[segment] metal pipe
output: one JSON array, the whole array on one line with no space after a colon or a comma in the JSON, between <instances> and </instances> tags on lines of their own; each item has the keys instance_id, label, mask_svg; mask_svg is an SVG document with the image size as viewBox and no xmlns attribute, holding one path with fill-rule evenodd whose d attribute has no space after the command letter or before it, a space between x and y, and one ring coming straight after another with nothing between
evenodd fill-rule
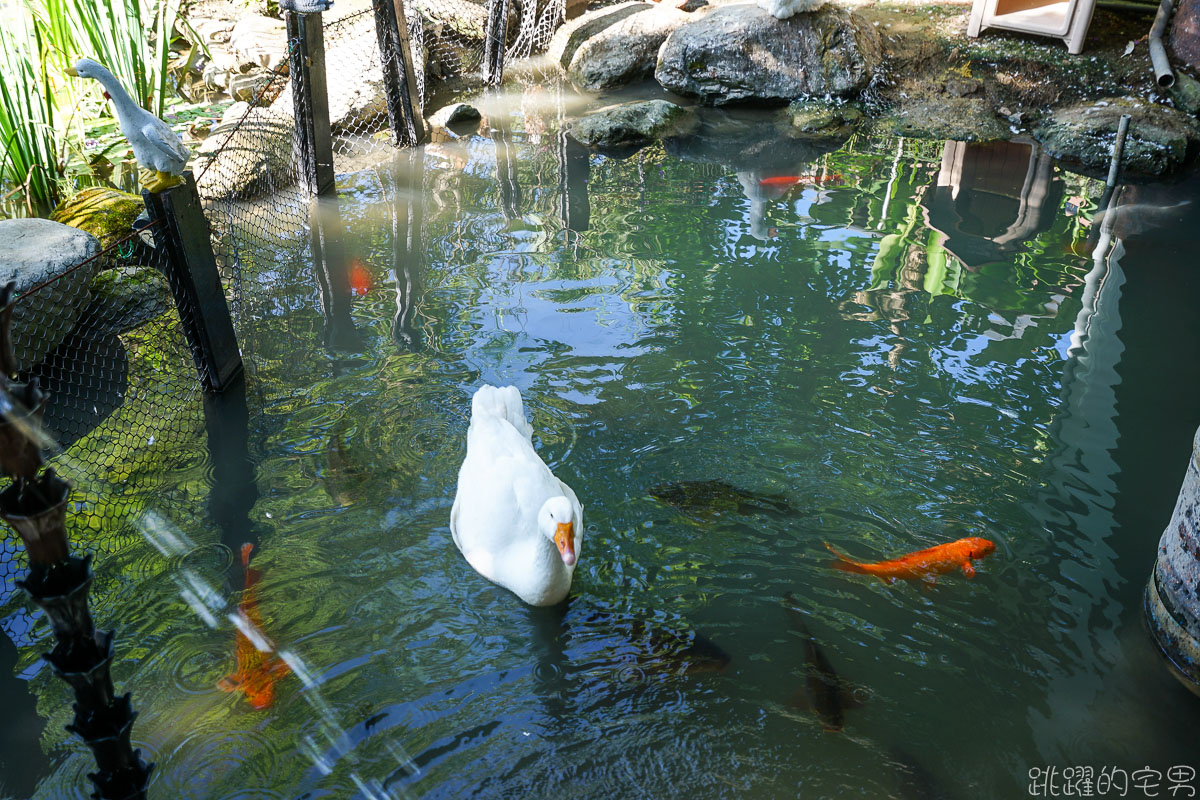
<instances>
[{"instance_id":1,"label":"metal pipe","mask_svg":"<svg viewBox=\"0 0 1200 800\"><path fill-rule=\"evenodd\" d=\"M1109 171L1106 182L1106 186L1109 190L1116 185L1117 176L1123 153L1124 145L1132 115L1124 114L1120 118L1112 153Z\"/></svg>"},{"instance_id":2,"label":"metal pipe","mask_svg":"<svg viewBox=\"0 0 1200 800\"><path fill-rule=\"evenodd\" d=\"M1167 89L1173 86L1175 82L1175 76L1171 68L1162 42L1162 38L1172 11L1172 0L1161 0L1160 5L1148 37L1150 55L1158 86L1163 89Z\"/></svg>"}]
</instances>

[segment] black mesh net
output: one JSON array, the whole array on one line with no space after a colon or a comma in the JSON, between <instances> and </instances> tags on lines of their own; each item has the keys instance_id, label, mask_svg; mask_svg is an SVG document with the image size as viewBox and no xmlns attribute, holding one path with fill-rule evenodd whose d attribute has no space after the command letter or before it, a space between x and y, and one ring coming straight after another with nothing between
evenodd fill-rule
<instances>
[{"instance_id":1,"label":"black mesh net","mask_svg":"<svg viewBox=\"0 0 1200 800\"><path fill-rule=\"evenodd\" d=\"M17 287L18 294L11 303L13 346L20 382L36 378L47 397L42 415L43 428L63 451L49 454L48 464L73 484L68 517L69 532L75 552L108 554L119 552L135 533L127 521L151 502L160 503L165 495L184 501L171 504L184 517L197 505L180 495L179 472L196 465L193 447L204 427L196 370L164 271L165 253L153 243L160 226L152 226L139 234L133 234L44 284ZM7 606L15 593L15 581L25 567L25 557L16 534L4 525L0 554L0 607ZM5 631L17 639L31 624L24 610L16 609L4 618Z\"/></svg>"},{"instance_id":2,"label":"black mesh net","mask_svg":"<svg viewBox=\"0 0 1200 800\"><path fill-rule=\"evenodd\" d=\"M211 527L213 486L212 421L186 333L195 321L177 311L170 283L165 220L152 220L149 225L44 285L21 287L13 304L18 380L37 377L47 397L43 426L60 448L47 455L47 464L74 484L67 519L74 552L95 554L108 566L92 592L92 607L116 606L125 594L102 581L121 580L132 586L162 563L142 556L148 548L131 546L145 533L135 523L145 509L168 509L172 524L185 531ZM313 200L313 183L322 180L321 169L310 175L297 122L314 116L308 99L316 88L300 37L293 25L288 34L288 60L268 75L250 101L232 104L204 141L191 165L246 372L253 416L256 371L272 364L298 309L312 309L315 291L327 342L336 349L339 337L353 335L353 324L340 327L337 298L346 296L346 254L336 252L341 222L336 200ZM405 10L406 43L378 35L375 9L368 5L337 18L326 12L321 38L333 160L326 177L342 174L341 192L354 192L354 181L377 181L380 189L399 199L427 182L424 151L395 147L385 90L385 64L399 60L404 43L411 53L416 113L456 92L480 86L488 6L466 0L415 0ZM393 334L402 345L415 341L412 294L422 254L434 244L415 206L394 220L396 313ZM0 629L22 647L34 644L32 607L17 595L16 582L26 568L24 552L14 531L0 522ZM562 0L526 4L510 0L505 59L515 59L544 49L563 16ZM521 203L514 172L505 209L515 215Z\"/></svg>"}]
</instances>

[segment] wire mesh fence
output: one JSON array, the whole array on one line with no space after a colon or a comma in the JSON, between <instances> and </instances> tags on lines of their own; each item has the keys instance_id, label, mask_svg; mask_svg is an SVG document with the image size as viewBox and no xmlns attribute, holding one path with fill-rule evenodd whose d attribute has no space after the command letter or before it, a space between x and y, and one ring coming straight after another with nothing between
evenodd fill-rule
<instances>
[{"instance_id":1,"label":"wire mesh fence","mask_svg":"<svg viewBox=\"0 0 1200 800\"><path fill-rule=\"evenodd\" d=\"M38 286L17 287L20 293L11 303L14 353L21 382L36 378L47 396L42 413L43 426L64 451L51 458L48 464L74 485L70 498L69 531L76 552L111 555L137 537L127 521L150 503L172 496L182 518L197 508L179 474L200 467L196 449L204 425L195 366L163 268L164 252L152 242L158 225L132 235ZM6 527L0 545L0 609L5 607L15 591L15 581L27 566L16 535ZM5 632L18 641L30 630L32 620L24 609L15 609L2 620Z\"/></svg>"},{"instance_id":2,"label":"wire mesh fence","mask_svg":"<svg viewBox=\"0 0 1200 800\"><path fill-rule=\"evenodd\" d=\"M163 222L159 220L41 286L23 288L12 304L20 380L36 377L49 397L44 410L44 427L63 448L49 463L75 485L68 520L76 551L117 555L138 536L130 521L145 508L169 506L173 520L186 529L206 515L208 483L204 404L194 358L164 270L167 252L155 239L162 234ZM315 282L320 287L323 238L339 215L313 202L303 183L296 145L297 114L308 113L305 86L296 76L300 52L298 39L289 37L287 62L269 72L252 100L233 104L199 149L192 165L226 295L249 373L254 374L257 329L312 303ZM418 192L423 170L420 152L397 153L393 146L381 63L397 54L382 49L371 6L327 22L323 30L330 131L336 171L346 174L391 153L407 162ZM480 86L488 7L470 0L415 0L407 5L405 23L420 114L432 98ZM542 51L564 16L564 0L512 0L505 31L506 58L514 59ZM14 601L16 581L26 564L15 533L0 524L0 628L15 641L27 643L34 623L26 607ZM400 261L419 261L424 245L418 224ZM95 597L102 604L107 593L101 587ZM405 328L398 309L399 337Z\"/></svg>"}]
</instances>

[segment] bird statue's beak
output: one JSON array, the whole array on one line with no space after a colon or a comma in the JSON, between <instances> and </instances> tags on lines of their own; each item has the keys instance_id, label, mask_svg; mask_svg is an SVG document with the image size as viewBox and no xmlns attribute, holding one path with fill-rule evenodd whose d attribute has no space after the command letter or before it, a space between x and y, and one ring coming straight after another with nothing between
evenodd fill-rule
<instances>
[{"instance_id":1,"label":"bird statue's beak","mask_svg":"<svg viewBox=\"0 0 1200 800\"><path fill-rule=\"evenodd\" d=\"M573 530L573 522L565 522L557 525L554 539L564 563L568 566L573 566L576 561L576 554L574 549Z\"/></svg>"},{"instance_id":2,"label":"bird statue's beak","mask_svg":"<svg viewBox=\"0 0 1200 800\"><path fill-rule=\"evenodd\" d=\"M73 65L65 70L65 74L72 77L79 77L78 73Z\"/></svg>"}]
</instances>

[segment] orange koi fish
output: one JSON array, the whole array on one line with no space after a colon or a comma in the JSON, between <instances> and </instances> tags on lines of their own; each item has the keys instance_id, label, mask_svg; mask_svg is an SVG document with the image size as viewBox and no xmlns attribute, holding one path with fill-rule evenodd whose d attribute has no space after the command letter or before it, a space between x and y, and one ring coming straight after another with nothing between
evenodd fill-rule
<instances>
[{"instance_id":1,"label":"orange koi fish","mask_svg":"<svg viewBox=\"0 0 1200 800\"><path fill-rule=\"evenodd\" d=\"M370 273L359 260L355 259L352 264L349 271L349 277L352 293L357 296L364 296L368 293L372 286L372 281Z\"/></svg>"},{"instance_id":2,"label":"orange koi fish","mask_svg":"<svg viewBox=\"0 0 1200 800\"><path fill-rule=\"evenodd\" d=\"M771 176L760 179L759 185L765 187L788 187L793 186L804 181L804 176Z\"/></svg>"},{"instance_id":3,"label":"orange koi fish","mask_svg":"<svg viewBox=\"0 0 1200 800\"><path fill-rule=\"evenodd\" d=\"M816 185L841 181L843 177L839 174L822 175L778 176L771 176L760 179L759 186L771 188L785 188L801 184L811 184Z\"/></svg>"},{"instance_id":4,"label":"orange koi fish","mask_svg":"<svg viewBox=\"0 0 1200 800\"><path fill-rule=\"evenodd\" d=\"M851 573L871 575L893 583L896 579L934 581L937 575L960 569L968 579L976 574L971 559L981 559L994 551L995 546L992 541L979 537L968 537L952 542L910 553L895 559L871 563L856 562L836 550L829 543L824 544L838 559L830 564L835 569Z\"/></svg>"},{"instance_id":5,"label":"orange koi fish","mask_svg":"<svg viewBox=\"0 0 1200 800\"><path fill-rule=\"evenodd\" d=\"M274 703L276 682L290 672L290 667L273 652L263 652L239 629L236 633L236 672L220 680L217 686L225 692L243 692L251 707L257 710L268 708ZM249 563L253 545L247 542L241 549L242 562L245 572L245 588L238 608L254 626L262 629L261 615L258 609L257 585L262 573L251 568Z\"/></svg>"}]
</instances>

